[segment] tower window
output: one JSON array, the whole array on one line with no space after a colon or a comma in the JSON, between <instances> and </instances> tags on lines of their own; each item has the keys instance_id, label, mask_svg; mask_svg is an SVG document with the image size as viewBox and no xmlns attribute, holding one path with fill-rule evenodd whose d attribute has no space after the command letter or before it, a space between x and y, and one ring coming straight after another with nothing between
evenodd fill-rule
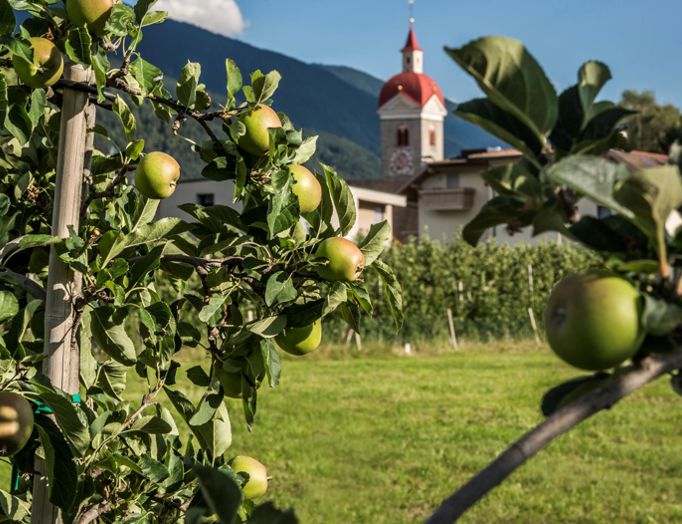
<instances>
[{"instance_id":1,"label":"tower window","mask_svg":"<svg viewBox=\"0 0 682 524\"><path fill-rule=\"evenodd\" d=\"M436 147L437 143L437 137L435 128L432 125L429 129L429 143L431 147Z\"/></svg>"},{"instance_id":2,"label":"tower window","mask_svg":"<svg viewBox=\"0 0 682 524\"><path fill-rule=\"evenodd\" d=\"M402 147L409 146L409 131L406 126L401 126L397 132L397 146Z\"/></svg>"}]
</instances>

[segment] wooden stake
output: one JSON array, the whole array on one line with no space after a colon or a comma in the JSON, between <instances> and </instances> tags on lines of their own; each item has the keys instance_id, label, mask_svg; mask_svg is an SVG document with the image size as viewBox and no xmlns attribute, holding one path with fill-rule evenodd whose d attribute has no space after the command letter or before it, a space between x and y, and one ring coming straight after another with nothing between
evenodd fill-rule
<instances>
[{"instance_id":1,"label":"wooden stake","mask_svg":"<svg viewBox=\"0 0 682 524\"><path fill-rule=\"evenodd\" d=\"M532 329L533 329L536 345L540 347L542 345L541 340L539 336L538 330L534 314L532 307L528 307L528 313Z\"/></svg>"},{"instance_id":2,"label":"wooden stake","mask_svg":"<svg viewBox=\"0 0 682 524\"><path fill-rule=\"evenodd\" d=\"M74 369L79 370L79 349L72 346L72 333L75 328L74 321L73 299L80 294L81 279L76 277L66 264L60 260L53 245L50 251L48 278L46 290L45 321L45 338L43 371L55 387L69 394L77 394L79 390L79 375ZM61 238L69 237L69 226L77 230L79 226L87 129L86 112L88 105L88 94L80 91L64 88L63 97L55 193L52 220L52 234ZM62 522L60 511L49 502L49 494L44 461L37 457L36 468L42 474L34 476L32 524L56 524ZM65 67L64 80L81 83L90 82L91 72L80 65L69 63Z\"/></svg>"},{"instance_id":3,"label":"wooden stake","mask_svg":"<svg viewBox=\"0 0 682 524\"><path fill-rule=\"evenodd\" d=\"M355 340L358 351L362 351L362 341L361 336L358 332L354 332Z\"/></svg>"},{"instance_id":4,"label":"wooden stake","mask_svg":"<svg viewBox=\"0 0 682 524\"><path fill-rule=\"evenodd\" d=\"M447 310L447 314L449 326L451 343L454 350L458 350L458 343L455 328L452 310L449 307Z\"/></svg>"}]
</instances>

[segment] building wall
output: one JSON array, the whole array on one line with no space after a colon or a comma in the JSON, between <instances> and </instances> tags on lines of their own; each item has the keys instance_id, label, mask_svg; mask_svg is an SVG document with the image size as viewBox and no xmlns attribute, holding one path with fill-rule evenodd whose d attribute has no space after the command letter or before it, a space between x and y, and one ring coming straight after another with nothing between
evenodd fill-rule
<instances>
[{"instance_id":1,"label":"building wall","mask_svg":"<svg viewBox=\"0 0 682 524\"><path fill-rule=\"evenodd\" d=\"M459 211L450 211L428 210L424 208L421 197L419 204L419 227L420 235L425 235L432 239L448 242L454 240L461 229L477 215L479 211L494 195L491 189L481 177L479 171L471 172L450 173L459 176L459 184L462 188L466 187L475 189L473 205L470 209ZM493 237L500 242L509 244L524 243L552 240L561 242L563 240L558 233L551 232L532 237L532 227L528 227L521 231L510 235L505 226L501 225L489 230L484 234L483 239ZM448 173L437 173L425 179L422 184L422 189L444 189L448 187ZM578 204L578 210L581 216L597 216L597 205L583 198Z\"/></svg>"},{"instance_id":2,"label":"building wall","mask_svg":"<svg viewBox=\"0 0 682 524\"><path fill-rule=\"evenodd\" d=\"M228 205L239 210L239 206L232 203L234 188L232 181L222 181L220 182L205 180L200 181L191 181L180 183L177 187L176 191L168 198L161 201L157 217L162 218L172 216L186 219L190 216L178 209L178 206L185 204L199 204L199 195L214 195L214 205Z\"/></svg>"},{"instance_id":3,"label":"building wall","mask_svg":"<svg viewBox=\"0 0 682 524\"><path fill-rule=\"evenodd\" d=\"M426 209L420 196L419 209L419 232L435 240L452 241L466 224L475 217L478 211L490 198L491 194L490 189L477 172L448 173L435 174L425 180L422 185L422 189L448 189L448 175L454 175L459 177L459 187L475 189L473 205L469 210L430 210Z\"/></svg>"}]
</instances>

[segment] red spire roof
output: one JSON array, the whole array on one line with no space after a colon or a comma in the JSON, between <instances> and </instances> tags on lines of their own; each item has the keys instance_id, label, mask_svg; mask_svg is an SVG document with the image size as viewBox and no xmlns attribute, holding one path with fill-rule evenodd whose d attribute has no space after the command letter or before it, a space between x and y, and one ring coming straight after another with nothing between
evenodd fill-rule
<instances>
[{"instance_id":1,"label":"red spire roof","mask_svg":"<svg viewBox=\"0 0 682 524\"><path fill-rule=\"evenodd\" d=\"M420 51L422 50L417 40L416 34L412 25L411 24L409 31L406 43L404 47L401 51L403 52L410 51L416 51L414 50Z\"/></svg>"},{"instance_id":2,"label":"red spire roof","mask_svg":"<svg viewBox=\"0 0 682 524\"><path fill-rule=\"evenodd\" d=\"M412 72L403 72L391 78L382 88L379 99L379 108L398 94L408 97L418 103L422 107L435 95L444 106L445 104L444 97L438 85L428 75Z\"/></svg>"}]
</instances>

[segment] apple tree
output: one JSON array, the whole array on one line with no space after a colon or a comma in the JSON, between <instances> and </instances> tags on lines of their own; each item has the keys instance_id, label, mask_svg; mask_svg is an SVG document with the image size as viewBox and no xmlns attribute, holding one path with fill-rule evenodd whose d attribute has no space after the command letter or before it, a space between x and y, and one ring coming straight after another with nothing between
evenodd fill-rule
<instances>
[{"instance_id":1,"label":"apple tree","mask_svg":"<svg viewBox=\"0 0 682 524\"><path fill-rule=\"evenodd\" d=\"M359 247L343 238L355 224L355 205L347 184L328 166L315 175L302 166L315 152L316 137L305 138L287 117L270 107L281 76L256 70L246 80L233 60L226 60L226 97L213 101L201 79L201 64L188 62L175 82L138 51L145 27L163 22L167 13L152 10L154 0L139 0L132 6L111 0L0 0L0 189L0 455L11 458L13 483L0 489L0 514L10 522L240 522L295 522L293 515L253 501L267 490L268 471L256 458L236 456L230 464L231 424L224 397L239 398L248 427L256 423L259 387L277 387L283 365L279 349L302 355L315 349L323 337L323 318L339 314L353 329L360 330L360 317L373 309L362 275L375 271L385 283L385 294L397 325L402 321L401 291L391 269L378 259L391 235L386 222L373 226ZM205 138L189 145L205 166L197 175L233 188L234 206L182 204L185 218L156 218L160 200L171 195L184 172L168 151L148 151L135 118L135 107L148 107L179 142L188 126L198 126ZM113 112L120 130L97 125L96 112ZM182 385L190 383L202 393L198 402L184 393Z\"/></svg>"},{"instance_id":2,"label":"apple tree","mask_svg":"<svg viewBox=\"0 0 682 524\"><path fill-rule=\"evenodd\" d=\"M556 437L659 377L669 377L676 392L681 393L682 350L680 343L682 320L682 242L682 183L679 158L657 167L637 166L632 168L607 160L605 154L623 144L622 125L634 113L597 97L612 75L605 64L590 60L579 69L576 83L558 94L539 64L519 41L503 37L484 37L457 49L445 50L477 83L486 96L460 104L455 113L505 141L523 154L522 161L492 167L481 174L496 194L463 230L464 239L475 245L489 227L502 226L512 233L530 227L535 236L552 230L598 254L604 264L596 270L568 277L553 290L545 316L545 328L551 349L566 362L587 371L568 382L560 384L545 394L541 405L545 420L518 440L487 467L446 500L427 522L431 524L451 523ZM591 202L598 213L581 215L582 202Z\"/></svg>"}]
</instances>

